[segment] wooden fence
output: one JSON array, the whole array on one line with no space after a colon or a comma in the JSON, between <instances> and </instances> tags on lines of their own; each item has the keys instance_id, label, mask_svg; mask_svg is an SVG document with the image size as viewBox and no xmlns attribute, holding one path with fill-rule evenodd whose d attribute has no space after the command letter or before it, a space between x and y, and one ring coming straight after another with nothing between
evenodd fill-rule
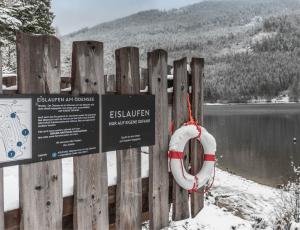
<instances>
[{"instance_id":1,"label":"wooden fence","mask_svg":"<svg viewBox=\"0 0 300 230\"><path fill-rule=\"evenodd\" d=\"M137 148L117 151L117 185L108 187L107 153L103 153L74 157L74 196L63 197L62 190L62 161L58 160L37 163L19 166L19 179L20 209L4 212L3 177L3 169L0 169L0 229L40 229L44 230L61 229L140 229L143 221L150 220L150 229L160 229L169 225L170 204L173 203L172 220L181 220L189 217L189 194L174 182L168 170L168 160L167 156L170 124L172 119L176 129L188 118L186 97L191 85L191 96L194 115L199 121L203 122L203 72L204 62L202 58L192 58L191 63L191 76L187 72L187 58L174 61L173 93L168 93L168 55L166 51L158 49L147 54L147 68L140 71L139 60L139 49L135 47L124 47L115 51L116 75L104 76L103 43L95 41L82 41L73 43L71 78L60 78L60 41L54 36L35 36L18 32L17 37L18 91L5 90L5 94L19 94L40 93L44 94L61 93L70 93L74 95L96 93L134 94L147 93L156 95L156 128L155 135L156 145L149 147L149 177L142 179L141 174L141 149ZM202 148L193 140L186 148L188 155L185 160L185 166L191 165L191 173L197 172L201 166L202 158ZM191 194L191 208L193 218L203 207L203 196L199 194ZM71 86L71 92L62 90ZM100 150L102 144L100 139Z\"/></svg>"}]
</instances>

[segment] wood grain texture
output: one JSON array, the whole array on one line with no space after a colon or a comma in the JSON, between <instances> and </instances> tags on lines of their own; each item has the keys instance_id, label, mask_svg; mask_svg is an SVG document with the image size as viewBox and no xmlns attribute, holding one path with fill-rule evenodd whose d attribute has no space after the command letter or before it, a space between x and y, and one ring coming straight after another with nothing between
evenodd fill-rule
<instances>
[{"instance_id":1,"label":"wood grain texture","mask_svg":"<svg viewBox=\"0 0 300 230\"><path fill-rule=\"evenodd\" d=\"M0 230L4 230L4 195L3 178L3 168L0 168ZM0 94L2 94L2 58L1 49L0 52Z\"/></svg>"},{"instance_id":2,"label":"wood grain texture","mask_svg":"<svg viewBox=\"0 0 300 230\"><path fill-rule=\"evenodd\" d=\"M83 229L104 230L109 228L108 211L108 189L107 162L106 153L100 153L96 154L74 157L74 218L74 229L80 230ZM72 65L72 90L73 95L98 93L100 95L104 94L104 81L103 58L103 43L94 41L73 42ZM99 149L102 149L101 136L101 111L99 111L100 118L100 132ZM101 96L99 108L101 109Z\"/></svg>"},{"instance_id":3,"label":"wood grain texture","mask_svg":"<svg viewBox=\"0 0 300 230\"><path fill-rule=\"evenodd\" d=\"M136 230L141 228L142 200L141 159L141 153L139 148L133 148L125 150L117 151L117 196L116 205L117 209L116 214L116 225L117 229ZM117 93L122 94L139 94L140 88L139 63L139 50L135 47L127 47L116 50L115 54L116 62L116 71Z\"/></svg>"},{"instance_id":4,"label":"wood grain texture","mask_svg":"<svg viewBox=\"0 0 300 230\"><path fill-rule=\"evenodd\" d=\"M167 52L163 50L155 50L147 55L148 70L149 76L149 86L150 94L155 95L155 145L150 147L149 148L149 197L150 219L150 229L158 230L168 226L169 222L169 201L168 203L169 185L168 160L167 151L168 153L168 109L167 80Z\"/></svg>"},{"instance_id":5,"label":"wood grain texture","mask_svg":"<svg viewBox=\"0 0 300 230\"><path fill-rule=\"evenodd\" d=\"M173 86L174 84L173 95L173 116L174 128L175 130L182 126L188 120L187 97L188 89L187 66L187 60L188 59L184 58L180 60L174 61L174 81ZM185 219L189 217L189 197L188 192L176 184L176 181L174 181L173 186L173 220L177 221ZM188 144L185 148L185 154L184 165L187 170L189 156L188 158Z\"/></svg>"},{"instance_id":6,"label":"wood grain texture","mask_svg":"<svg viewBox=\"0 0 300 230\"><path fill-rule=\"evenodd\" d=\"M116 76L111 74L110 75L106 75L105 78L105 91L109 93L115 93L116 91Z\"/></svg>"},{"instance_id":7,"label":"wood grain texture","mask_svg":"<svg viewBox=\"0 0 300 230\"><path fill-rule=\"evenodd\" d=\"M63 229L66 230L73 229L73 219L74 197L69 195L68 197L64 197L63 202ZM109 217L110 229L115 229L116 205L116 185L108 187L109 201ZM6 212L5 213L5 229L10 230L15 230L19 229L20 217L20 209L16 209ZM149 204L148 198L149 188L149 178L142 178L142 193L143 195L142 204L143 210L142 221L146 221L149 220L149 211L148 213L149 208L148 204ZM169 188L169 203L173 202L172 201L172 180L170 180ZM169 174L169 178L171 179L173 175Z\"/></svg>"},{"instance_id":8,"label":"wood grain texture","mask_svg":"<svg viewBox=\"0 0 300 230\"><path fill-rule=\"evenodd\" d=\"M49 230L62 229L62 206L63 202L62 191L62 167L61 160L42 162L20 166L19 172L20 188L21 228L21 229L32 230L38 229ZM52 94L60 92L60 42L56 37L50 36L34 36L18 32L17 35L17 52L18 74L18 81L19 93L23 94L38 93Z\"/></svg>"},{"instance_id":9,"label":"wood grain texture","mask_svg":"<svg viewBox=\"0 0 300 230\"><path fill-rule=\"evenodd\" d=\"M203 86L203 82L204 58L192 58L191 64L192 84L192 92L191 96L192 104L192 113L194 118L203 126L203 111L204 97L203 90L204 92ZM191 140L191 174L196 175L200 170L202 166L203 162L203 154L204 154L202 145L196 140ZM204 206L204 195L199 193L191 193L191 214L193 218L201 211ZM203 187L199 191L203 191Z\"/></svg>"}]
</instances>

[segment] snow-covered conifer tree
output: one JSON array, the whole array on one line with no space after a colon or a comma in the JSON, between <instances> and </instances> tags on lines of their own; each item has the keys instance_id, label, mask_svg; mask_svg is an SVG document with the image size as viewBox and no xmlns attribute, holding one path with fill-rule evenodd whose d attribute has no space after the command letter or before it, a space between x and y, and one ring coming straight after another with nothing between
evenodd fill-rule
<instances>
[{"instance_id":1,"label":"snow-covered conifer tree","mask_svg":"<svg viewBox=\"0 0 300 230\"><path fill-rule=\"evenodd\" d=\"M51 11L51 0L38 0L40 1L32 0L2 0L0 3L0 46L2 46L4 71L15 71L16 67L15 44L15 34L17 30L29 33L38 34L53 34L55 31L53 27L51 26L55 15Z\"/></svg>"},{"instance_id":2,"label":"snow-covered conifer tree","mask_svg":"<svg viewBox=\"0 0 300 230\"><path fill-rule=\"evenodd\" d=\"M51 26L55 15L51 11L51 4L50 6L51 0L38 0L40 1L32 0L20 0L14 4L13 7L15 9L14 14L15 17L22 22L20 29L24 32L39 34L52 34L55 32L53 27Z\"/></svg>"}]
</instances>

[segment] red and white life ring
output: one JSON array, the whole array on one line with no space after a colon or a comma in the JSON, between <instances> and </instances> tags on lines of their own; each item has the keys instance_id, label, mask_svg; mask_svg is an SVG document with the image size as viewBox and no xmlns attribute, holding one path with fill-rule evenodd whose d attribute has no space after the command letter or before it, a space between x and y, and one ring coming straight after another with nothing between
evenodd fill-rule
<instances>
[{"instance_id":1,"label":"red and white life ring","mask_svg":"<svg viewBox=\"0 0 300 230\"><path fill-rule=\"evenodd\" d=\"M213 176L215 164L216 141L214 137L204 128L198 125L194 124L188 124L190 125L185 125L175 131L171 138L169 146L169 150L168 154L170 161L170 167L173 175L178 185L187 190L192 191L196 191L207 184ZM194 138L198 138L196 139L201 142L204 150L204 162L202 168L199 173L194 176L186 172L184 165L183 167L184 149L186 144L189 140Z\"/></svg>"}]
</instances>

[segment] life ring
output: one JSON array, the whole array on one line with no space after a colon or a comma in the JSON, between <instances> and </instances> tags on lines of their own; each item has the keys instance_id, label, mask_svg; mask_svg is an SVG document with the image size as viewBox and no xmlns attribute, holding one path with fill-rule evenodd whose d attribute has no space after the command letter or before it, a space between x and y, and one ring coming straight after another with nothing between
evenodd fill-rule
<instances>
[{"instance_id":1,"label":"life ring","mask_svg":"<svg viewBox=\"0 0 300 230\"><path fill-rule=\"evenodd\" d=\"M196 191L207 184L213 176L215 164L216 140L206 129L196 124L189 124L181 127L175 131L170 140L168 156L170 160L170 168L173 175L178 185L187 190L191 192L195 192ZM188 141L196 137L198 141L202 144L204 151L204 162L202 167L199 173L194 176L186 172L184 165L183 166L184 150L185 146Z\"/></svg>"}]
</instances>

